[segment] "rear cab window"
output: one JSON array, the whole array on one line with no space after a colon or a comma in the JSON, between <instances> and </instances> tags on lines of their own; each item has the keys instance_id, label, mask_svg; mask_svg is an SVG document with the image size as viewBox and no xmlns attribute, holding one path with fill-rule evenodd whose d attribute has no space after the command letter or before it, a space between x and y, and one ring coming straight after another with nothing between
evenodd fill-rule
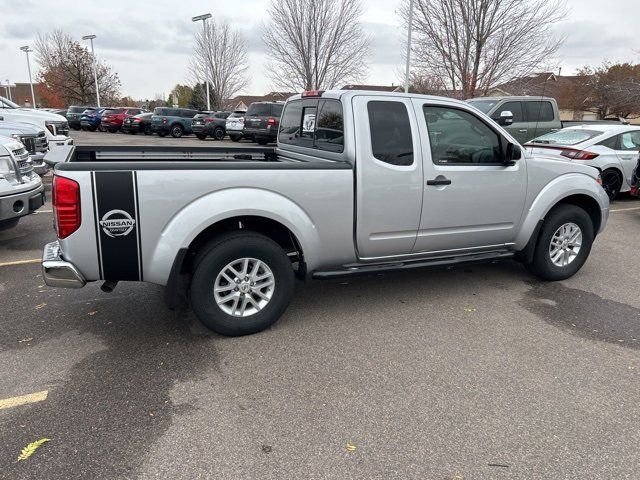
<instances>
[{"instance_id":1,"label":"rear cab window","mask_svg":"<svg viewBox=\"0 0 640 480\"><path fill-rule=\"evenodd\" d=\"M294 100L287 103L280 120L278 141L290 145L338 153L342 153L344 149L344 129L342 105L337 99L317 99L308 99ZM274 105L282 108L282 105Z\"/></svg>"},{"instance_id":2,"label":"rear cab window","mask_svg":"<svg viewBox=\"0 0 640 480\"><path fill-rule=\"evenodd\" d=\"M397 166L409 166L413 164L414 155L411 125L406 105L397 101L376 101L369 101L367 105L370 129L372 152L375 158L386 163Z\"/></svg>"}]
</instances>

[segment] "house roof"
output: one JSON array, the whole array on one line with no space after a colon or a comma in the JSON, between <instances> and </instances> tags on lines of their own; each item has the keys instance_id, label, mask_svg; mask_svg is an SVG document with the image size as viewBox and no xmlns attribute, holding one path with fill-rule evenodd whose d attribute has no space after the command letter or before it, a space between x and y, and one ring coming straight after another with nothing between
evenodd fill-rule
<instances>
[{"instance_id":1,"label":"house roof","mask_svg":"<svg viewBox=\"0 0 640 480\"><path fill-rule=\"evenodd\" d=\"M244 105L246 107L255 102L276 101L284 101L291 96L295 95L297 93L285 92L279 92L273 91L263 95L240 95L231 99L225 100L223 105L226 110L236 110L240 106Z\"/></svg>"}]
</instances>

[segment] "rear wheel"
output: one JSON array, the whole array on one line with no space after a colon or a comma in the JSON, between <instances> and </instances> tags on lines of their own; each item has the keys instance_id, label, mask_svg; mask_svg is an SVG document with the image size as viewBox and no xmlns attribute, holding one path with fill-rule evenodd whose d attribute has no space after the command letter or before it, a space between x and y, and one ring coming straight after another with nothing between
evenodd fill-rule
<instances>
[{"instance_id":1,"label":"rear wheel","mask_svg":"<svg viewBox=\"0 0 640 480\"><path fill-rule=\"evenodd\" d=\"M228 336L237 336L255 333L266 329L279 319L289 304L294 288L294 276L291 264L286 254L278 244L264 235L246 232L224 234L211 242L196 256L195 266L190 288L190 299L193 310L203 324L220 334Z\"/></svg>"},{"instance_id":2,"label":"rear wheel","mask_svg":"<svg viewBox=\"0 0 640 480\"><path fill-rule=\"evenodd\" d=\"M177 138L178 138L182 137L184 133L184 128L180 125L176 124L171 127L171 133L172 137Z\"/></svg>"},{"instance_id":3,"label":"rear wheel","mask_svg":"<svg viewBox=\"0 0 640 480\"><path fill-rule=\"evenodd\" d=\"M224 139L225 133L224 129L220 127L216 127L214 130L213 135L214 139L219 141Z\"/></svg>"},{"instance_id":4,"label":"rear wheel","mask_svg":"<svg viewBox=\"0 0 640 480\"><path fill-rule=\"evenodd\" d=\"M555 281L569 278L579 271L584 264L590 252L594 237L593 225L590 217L582 208L572 205L565 204L555 207L545 218L534 253L533 261L526 266L533 274L545 280Z\"/></svg>"},{"instance_id":5,"label":"rear wheel","mask_svg":"<svg viewBox=\"0 0 640 480\"><path fill-rule=\"evenodd\" d=\"M602 185L604 189L609 197L610 201L614 200L620 192L622 185L622 176L619 171L612 168L603 171L601 175L602 181Z\"/></svg>"}]
</instances>

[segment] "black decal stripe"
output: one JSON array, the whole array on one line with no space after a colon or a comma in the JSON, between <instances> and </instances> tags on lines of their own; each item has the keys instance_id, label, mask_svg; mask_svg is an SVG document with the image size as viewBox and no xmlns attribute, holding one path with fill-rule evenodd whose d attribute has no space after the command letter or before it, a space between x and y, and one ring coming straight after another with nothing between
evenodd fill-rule
<instances>
[{"instance_id":1,"label":"black decal stripe","mask_svg":"<svg viewBox=\"0 0 640 480\"><path fill-rule=\"evenodd\" d=\"M97 221L102 252L103 272L103 279L112 281L123 280L135 281L140 280L140 265L137 221L134 184L134 176L132 171L102 171L95 172L96 198L98 214Z\"/></svg>"},{"instance_id":2,"label":"black decal stripe","mask_svg":"<svg viewBox=\"0 0 640 480\"><path fill-rule=\"evenodd\" d=\"M138 248L139 270L139 277L140 281L144 281L143 270L143 262L141 240L142 232L141 234L140 211L139 206L138 185L137 172L134 171L133 174L134 185L135 207L136 227L135 229L137 234Z\"/></svg>"},{"instance_id":3,"label":"black decal stripe","mask_svg":"<svg viewBox=\"0 0 640 480\"><path fill-rule=\"evenodd\" d=\"M95 227L96 245L98 261L99 279L103 279L102 255L102 251L100 242L99 227L99 222L98 212L96 191L95 184L95 172L91 172L91 183L93 204L94 222Z\"/></svg>"}]
</instances>

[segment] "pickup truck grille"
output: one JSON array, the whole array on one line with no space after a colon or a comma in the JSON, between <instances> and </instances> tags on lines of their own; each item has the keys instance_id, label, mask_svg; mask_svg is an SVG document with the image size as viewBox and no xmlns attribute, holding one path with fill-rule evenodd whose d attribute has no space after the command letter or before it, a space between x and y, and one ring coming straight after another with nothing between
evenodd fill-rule
<instances>
[{"instance_id":1,"label":"pickup truck grille","mask_svg":"<svg viewBox=\"0 0 640 480\"><path fill-rule=\"evenodd\" d=\"M31 136L21 136L20 139L21 143L24 145L26 150L31 154L32 154L36 153L35 144L35 137Z\"/></svg>"},{"instance_id":2,"label":"pickup truck grille","mask_svg":"<svg viewBox=\"0 0 640 480\"><path fill-rule=\"evenodd\" d=\"M13 150L12 154L17 164L20 174L23 176L30 174L33 170L33 165L29 156L28 152L24 147L19 149Z\"/></svg>"}]
</instances>

